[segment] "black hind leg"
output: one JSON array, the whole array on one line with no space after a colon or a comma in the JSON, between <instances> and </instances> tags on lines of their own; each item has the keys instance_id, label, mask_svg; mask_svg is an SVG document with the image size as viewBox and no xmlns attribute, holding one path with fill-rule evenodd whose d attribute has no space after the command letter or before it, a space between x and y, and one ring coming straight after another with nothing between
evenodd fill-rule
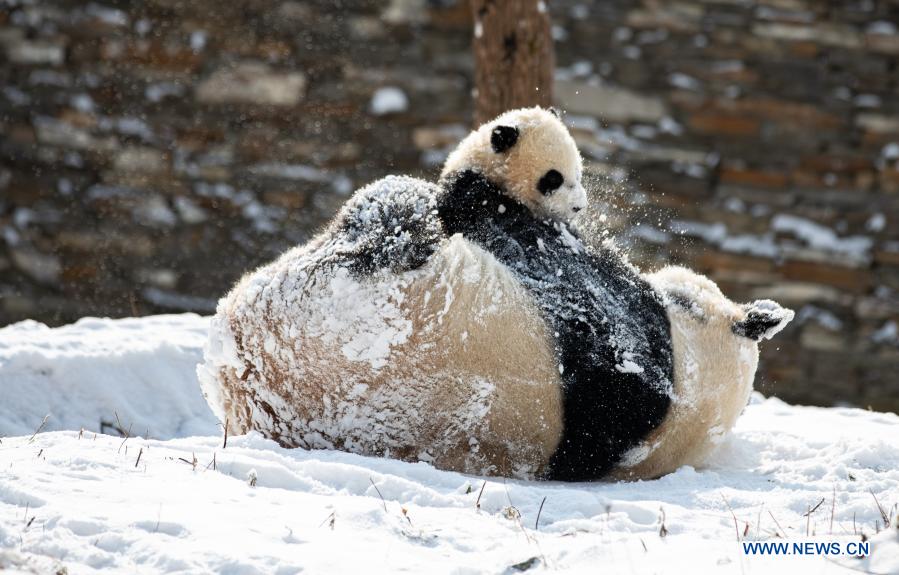
<instances>
[{"instance_id":1,"label":"black hind leg","mask_svg":"<svg viewBox=\"0 0 899 575\"><path fill-rule=\"evenodd\" d=\"M784 328L794 318L794 312L770 300L759 300L750 304L746 304L742 307L747 311L744 319L733 324L732 331L737 335L757 341L764 339L769 339Z\"/></svg>"}]
</instances>

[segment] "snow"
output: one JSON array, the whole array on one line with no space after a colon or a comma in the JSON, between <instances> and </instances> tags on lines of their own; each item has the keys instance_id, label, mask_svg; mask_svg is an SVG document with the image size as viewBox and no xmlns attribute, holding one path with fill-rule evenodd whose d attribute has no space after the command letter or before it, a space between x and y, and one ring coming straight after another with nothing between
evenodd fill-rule
<instances>
[{"instance_id":1,"label":"snow","mask_svg":"<svg viewBox=\"0 0 899 575\"><path fill-rule=\"evenodd\" d=\"M871 34L886 35L895 35L897 32L897 27L895 23L885 20L881 20L870 23L866 28L866 32Z\"/></svg>"},{"instance_id":2,"label":"snow","mask_svg":"<svg viewBox=\"0 0 899 575\"><path fill-rule=\"evenodd\" d=\"M333 189L339 194L344 195L352 191L353 184L348 177L310 166L301 164L287 164L269 163L252 166L248 171L252 174L267 177L289 180L319 183L326 183L331 182Z\"/></svg>"},{"instance_id":3,"label":"snow","mask_svg":"<svg viewBox=\"0 0 899 575\"><path fill-rule=\"evenodd\" d=\"M872 239L862 236L855 236L844 238L840 238L831 230L808 219L787 214L776 214L771 222L771 229L777 232L790 233L802 240L811 247L844 255L862 257L866 256L873 243Z\"/></svg>"},{"instance_id":4,"label":"snow","mask_svg":"<svg viewBox=\"0 0 899 575\"><path fill-rule=\"evenodd\" d=\"M886 217L883 213L877 212L879 213L872 214L870 218L866 221L865 226L866 230L873 232L879 232L884 230L886 226Z\"/></svg>"},{"instance_id":5,"label":"snow","mask_svg":"<svg viewBox=\"0 0 899 575\"><path fill-rule=\"evenodd\" d=\"M30 435L44 416L50 414L45 430L78 430L82 428L100 430L103 421L114 425L118 416L122 427L133 427L134 432L165 439L189 435L218 434L218 423L200 393L194 370L201 357L209 320L193 314L118 320L85 318L71 325L53 329L34 321L25 321L0 329L0 436Z\"/></svg>"},{"instance_id":6,"label":"snow","mask_svg":"<svg viewBox=\"0 0 899 575\"><path fill-rule=\"evenodd\" d=\"M670 230L676 234L700 238L707 243L719 246L722 250L735 253L744 253L761 257L776 258L782 255L802 254L802 249L806 247L828 253L839 255L852 261L868 261L874 241L869 237L859 236L840 237L833 230L811 220L790 214L776 214L771 220L771 232L795 237L800 243L788 239L780 241L771 233L760 235L747 234L730 236L726 225L722 223L710 223L674 219L669 224ZM876 219L874 225L880 225Z\"/></svg>"},{"instance_id":7,"label":"snow","mask_svg":"<svg viewBox=\"0 0 899 575\"><path fill-rule=\"evenodd\" d=\"M838 332L843 329L843 322L832 313L824 309L819 308L813 305L805 305L797 315L797 322L802 324L808 321L814 321L823 327L834 332Z\"/></svg>"},{"instance_id":8,"label":"snow","mask_svg":"<svg viewBox=\"0 0 899 575\"><path fill-rule=\"evenodd\" d=\"M377 89L371 98L370 109L372 113L379 116L396 113L401 113L407 110L409 104L407 96L399 87L388 86Z\"/></svg>"},{"instance_id":9,"label":"snow","mask_svg":"<svg viewBox=\"0 0 899 575\"><path fill-rule=\"evenodd\" d=\"M700 82L696 79L688 75L681 73L673 73L668 76L668 83L672 86L686 90L695 91L699 90L701 86Z\"/></svg>"},{"instance_id":10,"label":"snow","mask_svg":"<svg viewBox=\"0 0 899 575\"><path fill-rule=\"evenodd\" d=\"M871 336L872 341L876 343L895 343L899 342L899 325L893 321L887 321L875 332Z\"/></svg>"},{"instance_id":11,"label":"snow","mask_svg":"<svg viewBox=\"0 0 899 575\"><path fill-rule=\"evenodd\" d=\"M894 526L899 489L899 416L856 409L797 407L758 395L703 469L683 468L658 480L629 483L562 483L490 479L436 470L430 465L330 451L288 450L256 434L228 437L227 447L199 392L193 366L199 361L208 319L186 314L122 320L87 319L55 330L30 321L0 329L0 430L0 568L16 572L122 573L213 572L237 573L366 572L502 573L530 566L534 572L554 570L625 573L682 573L688 563L691 573L847 573L850 569L885 574L899 571L899 530ZM749 541L857 541L861 532L872 539L871 556L746 556L736 540ZM128 439L93 433L112 410L126 425L134 421L134 435ZM877 502L893 519L894 527L884 530ZM32 437L46 411L53 413L45 428ZM823 501L808 519L803 515Z\"/></svg>"}]
</instances>

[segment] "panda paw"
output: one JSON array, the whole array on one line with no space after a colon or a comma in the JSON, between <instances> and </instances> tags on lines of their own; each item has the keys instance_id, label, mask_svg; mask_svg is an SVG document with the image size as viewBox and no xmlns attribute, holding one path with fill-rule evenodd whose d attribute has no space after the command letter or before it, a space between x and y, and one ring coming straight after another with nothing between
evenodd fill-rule
<instances>
[{"instance_id":1,"label":"panda paw","mask_svg":"<svg viewBox=\"0 0 899 575\"><path fill-rule=\"evenodd\" d=\"M350 269L361 274L369 274L385 268L397 273L417 268L424 264L436 249L441 238L441 228L436 216L436 199L439 189L429 183L403 176L389 176L371 184L358 192L345 208L340 219L340 228L350 247Z\"/></svg>"},{"instance_id":2,"label":"panda paw","mask_svg":"<svg viewBox=\"0 0 899 575\"><path fill-rule=\"evenodd\" d=\"M783 307L771 300L759 300L742 306L746 314L743 319L733 324L732 330L736 335L743 336L758 342L764 339L770 339L779 332L793 319L795 314L792 310Z\"/></svg>"}]
</instances>

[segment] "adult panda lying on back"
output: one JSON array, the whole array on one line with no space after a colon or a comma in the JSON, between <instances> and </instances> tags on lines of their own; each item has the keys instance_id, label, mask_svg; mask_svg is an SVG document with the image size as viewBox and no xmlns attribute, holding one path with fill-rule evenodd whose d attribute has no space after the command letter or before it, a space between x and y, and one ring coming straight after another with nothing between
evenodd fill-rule
<instances>
[{"instance_id":1,"label":"adult panda lying on back","mask_svg":"<svg viewBox=\"0 0 899 575\"><path fill-rule=\"evenodd\" d=\"M696 464L733 423L749 396L757 360L757 338L775 333L792 315L774 304L745 309L730 302L706 278L675 268L644 278L614 251L587 249L565 222L586 205L578 150L563 124L550 112L537 108L510 112L470 134L448 159L438 187L410 178L387 178L358 191L321 235L244 278L218 305L200 375L210 406L238 433L255 429L287 446L331 448L431 462L437 467L475 473L585 481L606 476L653 477L687 464Z\"/></svg>"}]
</instances>

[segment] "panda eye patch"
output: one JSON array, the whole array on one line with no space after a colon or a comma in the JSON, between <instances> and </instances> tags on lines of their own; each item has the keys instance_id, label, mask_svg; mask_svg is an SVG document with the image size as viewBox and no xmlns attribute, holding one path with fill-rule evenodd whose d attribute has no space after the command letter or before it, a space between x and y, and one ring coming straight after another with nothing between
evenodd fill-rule
<instances>
[{"instance_id":1,"label":"panda eye patch","mask_svg":"<svg viewBox=\"0 0 899 575\"><path fill-rule=\"evenodd\" d=\"M538 190L544 195L548 195L560 187L564 182L564 178L561 173L554 169L551 169L540 179L537 185Z\"/></svg>"}]
</instances>

